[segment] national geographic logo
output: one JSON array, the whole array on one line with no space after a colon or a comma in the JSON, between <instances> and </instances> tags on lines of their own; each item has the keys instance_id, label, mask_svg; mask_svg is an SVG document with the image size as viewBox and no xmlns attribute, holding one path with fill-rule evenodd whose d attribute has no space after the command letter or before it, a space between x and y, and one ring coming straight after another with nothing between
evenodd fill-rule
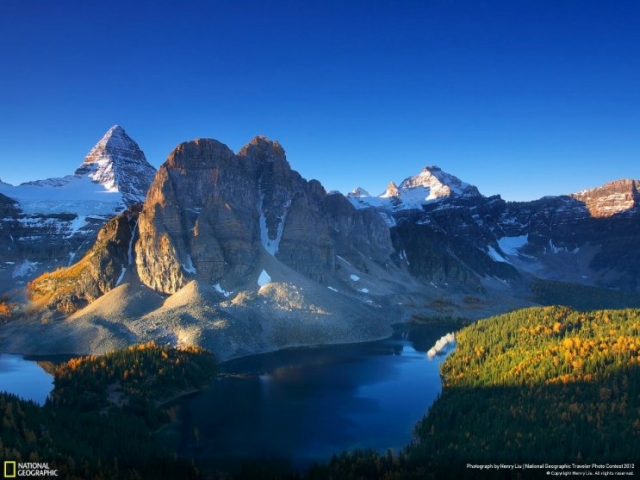
<instances>
[{"instance_id":1,"label":"national geographic logo","mask_svg":"<svg viewBox=\"0 0 640 480\"><path fill-rule=\"evenodd\" d=\"M51 469L47 463L33 463L29 462L25 463L19 463L15 461L5 461L4 464L3 474L5 479L15 478L36 477L57 477L58 473L56 469Z\"/></svg>"}]
</instances>

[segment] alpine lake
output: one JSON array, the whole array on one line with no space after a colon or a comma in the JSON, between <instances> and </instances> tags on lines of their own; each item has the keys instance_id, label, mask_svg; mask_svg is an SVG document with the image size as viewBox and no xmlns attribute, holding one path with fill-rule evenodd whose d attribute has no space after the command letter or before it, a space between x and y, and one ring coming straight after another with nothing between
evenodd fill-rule
<instances>
[{"instance_id":1,"label":"alpine lake","mask_svg":"<svg viewBox=\"0 0 640 480\"><path fill-rule=\"evenodd\" d=\"M249 461L269 461L298 470L304 470L315 462L322 462L343 451L364 448L385 452L390 449L396 452L411 442L413 426L422 418L442 390L438 367L447 355L430 358L426 353L447 330L442 327L403 325L388 339L363 343L294 348L232 360L219 365L219 373L208 389L180 398L166 406L173 421L158 432L158 440L183 456L206 468L233 469ZM43 404L52 388L52 377L36 362L42 358L0 354L0 390Z\"/></svg>"}]
</instances>

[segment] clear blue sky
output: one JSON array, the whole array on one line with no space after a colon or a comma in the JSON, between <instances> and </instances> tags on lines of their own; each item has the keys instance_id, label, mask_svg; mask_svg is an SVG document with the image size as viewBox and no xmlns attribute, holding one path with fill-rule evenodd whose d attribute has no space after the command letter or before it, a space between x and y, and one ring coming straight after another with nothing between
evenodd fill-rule
<instances>
[{"instance_id":1,"label":"clear blue sky","mask_svg":"<svg viewBox=\"0 0 640 480\"><path fill-rule=\"evenodd\" d=\"M347 191L359 185L378 195L391 180L398 182L427 165L436 165L478 187L484 195L501 194L506 200L524 200L587 189L618 178L640 179L640 2L628 0L442 1L269 0L151 1L22 0L0 2L0 178L11 183L70 174L109 127L118 123L138 142L152 164L159 166L178 143L198 137L215 137L236 151L258 133L281 142L292 166L308 179L317 178L328 189Z\"/></svg>"}]
</instances>

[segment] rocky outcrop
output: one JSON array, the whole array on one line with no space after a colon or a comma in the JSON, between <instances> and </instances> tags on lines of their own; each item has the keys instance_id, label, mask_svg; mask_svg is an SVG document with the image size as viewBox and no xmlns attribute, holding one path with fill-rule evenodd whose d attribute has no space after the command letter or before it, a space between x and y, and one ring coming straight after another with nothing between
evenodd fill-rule
<instances>
[{"instance_id":1,"label":"rocky outcrop","mask_svg":"<svg viewBox=\"0 0 640 480\"><path fill-rule=\"evenodd\" d=\"M18 253L12 233L16 229L17 220L20 214L17 202L6 196L0 193L0 249L3 253L2 259L5 263L14 261L18 258Z\"/></svg>"},{"instance_id":2,"label":"rocky outcrop","mask_svg":"<svg viewBox=\"0 0 640 480\"><path fill-rule=\"evenodd\" d=\"M571 195L571 197L585 204L591 216L595 218L606 218L635 208L639 205L640 195L638 191L640 182L636 180L618 180L594 189L587 190Z\"/></svg>"},{"instance_id":3,"label":"rocky outcrop","mask_svg":"<svg viewBox=\"0 0 640 480\"><path fill-rule=\"evenodd\" d=\"M389 228L377 212L369 209L356 210L343 195L337 193L325 196L322 207L329 219L330 230L336 254L363 270L365 269L361 256L373 259L377 263L383 264L388 261L390 256L394 251L390 235Z\"/></svg>"},{"instance_id":4,"label":"rocky outcrop","mask_svg":"<svg viewBox=\"0 0 640 480\"><path fill-rule=\"evenodd\" d=\"M256 137L236 154L217 140L201 139L179 145L161 167L149 192L139 223L140 239L136 246L138 271L142 281L151 288L164 293L174 293L194 277L211 285L225 276L239 281L252 273L260 251L264 250L295 270L319 282L335 270L335 258L337 250L348 248L343 236L336 235L331 214L325 210L326 192L319 182L305 180L291 169L281 145L262 137ZM354 220L346 219L345 231L357 230L366 236L366 229L361 225L354 227ZM384 237L385 224L365 213L378 227L377 237ZM372 242L366 241L366 251L372 251L386 240L378 238ZM359 215L351 205L343 205L354 217ZM387 231L386 254L391 251ZM385 255L376 250L378 258Z\"/></svg>"},{"instance_id":5,"label":"rocky outcrop","mask_svg":"<svg viewBox=\"0 0 640 480\"><path fill-rule=\"evenodd\" d=\"M356 208L376 208L382 211L391 212L398 212L420 209L436 202L459 198L473 198L481 196L477 188L462 181L457 177L445 172L437 166L423 167L419 174L405 178L398 187L394 181L389 183L384 193L378 196L371 196L365 190L358 188L348 194L347 197Z\"/></svg>"},{"instance_id":6,"label":"rocky outcrop","mask_svg":"<svg viewBox=\"0 0 640 480\"><path fill-rule=\"evenodd\" d=\"M63 268L42 275L28 284L28 296L37 304L44 304L47 308L69 314L84 307L115 287L122 281L127 270L132 263L132 250L136 225L140 209L139 203L109 221L100 230L95 243L85 256L71 267Z\"/></svg>"},{"instance_id":7,"label":"rocky outcrop","mask_svg":"<svg viewBox=\"0 0 640 480\"><path fill-rule=\"evenodd\" d=\"M461 196L480 196L479 191L475 186L465 183L455 176L447 173L437 166L423 167L421 172L417 175L409 177L402 181L398 189L400 192L420 188L427 190L426 200L430 200L442 197Z\"/></svg>"},{"instance_id":8,"label":"rocky outcrop","mask_svg":"<svg viewBox=\"0 0 640 480\"><path fill-rule=\"evenodd\" d=\"M250 266L257 252L257 240L256 215L257 193L255 187L255 166L239 160L228 147L214 140L203 139L180 144L161 167L149 191L139 222L140 239L136 245L136 258L138 273L143 283L160 292L173 293L183 287L191 276L197 275L207 283L215 283L224 273L226 268L225 261L233 262L233 268L240 273Z\"/></svg>"},{"instance_id":9,"label":"rocky outcrop","mask_svg":"<svg viewBox=\"0 0 640 480\"><path fill-rule=\"evenodd\" d=\"M529 202L506 202L498 196L488 198L481 195L477 188L433 166L424 168L419 174L406 178L398 187L392 182L384 194L374 198L360 188L346 196L356 208L376 211L391 228L397 263L405 265L412 275L428 283L443 285L452 281L475 290L489 279L497 279L508 283L519 280L523 275L631 290L640 289L640 250L637 246L640 237L638 180L621 180L575 194L544 198Z\"/></svg>"},{"instance_id":10,"label":"rocky outcrop","mask_svg":"<svg viewBox=\"0 0 640 480\"><path fill-rule=\"evenodd\" d=\"M350 288L353 296L371 291L351 281L353 267L361 272L391 265L399 272L408 272L428 286L441 288L452 282L463 291L484 292L487 284L513 285L525 277L550 278L632 290L640 288L640 250L636 246L640 236L637 181L623 180L576 194L515 203L481 195L477 188L433 165L397 184L391 182L385 194L374 198L361 188L346 196L327 192L317 180L307 181L291 168L281 145L264 137L256 137L236 154L217 140L203 139L182 143L171 153L154 178L139 217L134 256L136 271L143 285L163 294L175 294L193 280L212 287L253 291L264 283L258 280L265 258L280 262L305 277L338 291L335 285ZM75 175L100 183L104 188L122 191L117 179L127 177L146 178L142 152L120 127L113 127L90 153ZM97 253L98 243L87 257L66 278L81 278L79 290L66 288L62 299L48 302L66 311L83 305L113 286L123 261L121 250L110 267ZM11 199L0 197L3 221L23 238L31 224ZM93 220L97 226L101 219L59 212L49 214L81 231ZM0 245L24 254L24 247L10 235L0 238ZM81 251L80 235L65 231L67 244ZM65 255L51 238L62 233L51 232L49 255ZM129 199L140 198L140 187L132 188ZM46 294L52 284L35 282Z\"/></svg>"}]
</instances>

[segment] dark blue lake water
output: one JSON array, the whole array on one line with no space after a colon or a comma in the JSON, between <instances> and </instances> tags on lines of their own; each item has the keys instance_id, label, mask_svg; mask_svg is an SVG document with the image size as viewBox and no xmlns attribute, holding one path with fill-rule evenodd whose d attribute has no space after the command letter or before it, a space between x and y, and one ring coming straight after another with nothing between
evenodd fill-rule
<instances>
[{"instance_id":1,"label":"dark blue lake water","mask_svg":"<svg viewBox=\"0 0 640 480\"><path fill-rule=\"evenodd\" d=\"M24 399L33 401L41 405L45 402L48 395L53 388L53 377L49 374L33 360L28 360L18 355L4 354L0 354L0 391L3 391L15 394Z\"/></svg>"},{"instance_id":2,"label":"dark blue lake water","mask_svg":"<svg viewBox=\"0 0 640 480\"><path fill-rule=\"evenodd\" d=\"M174 405L175 423L162 432L161 438L186 457L194 457L198 463L217 468L232 468L250 459L267 459L285 464L297 469L304 469L315 461L328 460L332 454L348 449L371 448L384 452L388 449L399 450L411 441L413 425L424 415L441 390L439 367L445 356L429 359L425 353L445 332L441 329L415 327L397 332L391 339L367 343L292 349L230 361L221 365L222 373L206 391L181 400Z\"/></svg>"}]
</instances>

